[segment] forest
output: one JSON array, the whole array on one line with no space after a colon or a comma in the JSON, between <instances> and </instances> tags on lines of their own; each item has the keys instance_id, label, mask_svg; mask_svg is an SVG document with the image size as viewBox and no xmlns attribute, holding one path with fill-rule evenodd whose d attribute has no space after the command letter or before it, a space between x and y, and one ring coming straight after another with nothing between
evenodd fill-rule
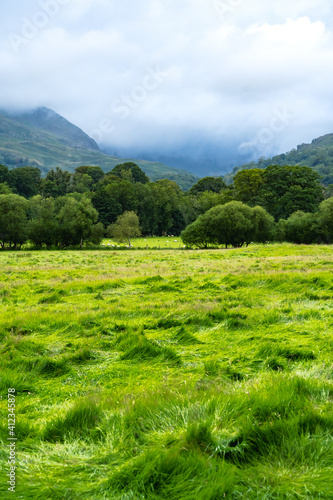
<instances>
[{"instance_id":1,"label":"forest","mask_svg":"<svg viewBox=\"0 0 333 500\"><path fill-rule=\"evenodd\" d=\"M0 244L3 249L16 249L28 241L37 248L62 248L80 246L87 244L98 245L105 235L112 235L121 217L128 213L134 213L137 218L137 227L132 235L160 236L170 234L181 237L188 247L204 247L224 245L241 246L252 242L283 241L298 243L331 243L333 239L333 208L332 185L324 186L319 173L307 166L271 165L264 169L256 168L239 170L229 185L220 177L203 177L187 191L183 191L175 182L165 179L152 182L136 163L128 162L118 165L106 174L99 166L79 166L72 174L58 167L42 178L39 167L22 167L11 169L0 164Z\"/></svg>"}]
</instances>

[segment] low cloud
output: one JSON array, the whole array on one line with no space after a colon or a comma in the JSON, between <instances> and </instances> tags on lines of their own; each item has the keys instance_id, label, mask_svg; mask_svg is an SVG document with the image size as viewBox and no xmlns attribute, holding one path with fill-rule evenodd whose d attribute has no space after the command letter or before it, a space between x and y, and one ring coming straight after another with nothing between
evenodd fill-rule
<instances>
[{"instance_id":1,"label":"low cloud","mask_svg":"<svg viewBox=\"0 0 333 500\"><path fill-rule=\"evenodd\" d=\"M187 0L183 2L155 0L146 0L135 5L130 1L80 0L29 0L22 6L18 0L0 8L2 31L0 42L1 85L2 106L20 107L49 106L90 133L101 143L113 149L149 155L160 153L172 158L173 150L177 156L189 157L192 151L208 165L218 164L220 168L230 168L230 145L234 150L234 161L282 152L322 134L332 132L333 45L330 3L326 1L307 0L293 5L284 0L273 6L261 1L243 2L239 0Z\"/></svg>"}]
</instances>

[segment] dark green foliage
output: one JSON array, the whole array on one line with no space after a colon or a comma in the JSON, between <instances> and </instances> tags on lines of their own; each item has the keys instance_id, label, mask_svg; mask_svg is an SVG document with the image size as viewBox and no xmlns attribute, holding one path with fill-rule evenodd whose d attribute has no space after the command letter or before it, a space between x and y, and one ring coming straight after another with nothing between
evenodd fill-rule
<instances>
[{"instance_id":1,"label":"dark green foliage","mask_svg":"<svg viewBox=\"0 0 333 500\"><path fill-rule=\"evenodd\" d=\"M44 244L48 247L57 244L58 228L55 210L54 200L51 198L44 199L39 195L30 200L29 206L30 218L28 225L28 238L38 247L42 247Z\"/></svg>"},{"instance_id":2,"label":"dark green foliage","mask_svg":"<svg viewBox=\"0 0 333 500\"><path fill-rule=\"evenodd\" d=\"M52 169L47 173L46 178L41 180L41 189L43 196L47 197L51 197L55 198L60 196L64 196L70 191L71 175L68 171L63 170L56 166L56 170Z\"/></svg>"},{"instance_id":3,"label":"dark green foliage","mask_svg":"<svg viewBox=\"0 0 333 500\"><path fill-rule=\"evenodd\" d=\"M98 213L93 207L89 199L84 197L80 202L71 197L64 197L56 199L56 204L58 227L58 241L61 246L82 245L84 241L90 241L91 239L94 225L97 221Z\"/></svg>"},{"instance_id":4,"label":"dark green foliage","mask_svg":"<svg viewBox=\"0 0 333 500\"><path fill-rule=\"evenodd\" d=\"M320 239L320 233L319 228L317 222L317 216L316 214L301 212L303 211L297 211L290 216L285 222L284 227L285 236L285 240L291 242L299 244L309 244L318 242Z\"/></svg>"},{"instance_id":5,"label":"dark green foliage","mask_svg":"<svg viewBox=\"0 0 333 500\"><path fill-rule=\"evenodd\" d=\"M257 204L262 204L263 201L260 196L261 189L263 185L264 181L264 174L263 170L253 168L251 169L241 170L235 175L234 179L234 183L236 190L236 195L238 200L244 203L248 203L249 205L253 206Z\"/></svg>"},{"instance_id":6,"label":"dark green foliage","mask_svg":"<svg viewBox=\"0 0 333 500\"><path fill-rule=\"evenodd\" d=\"M182 231L181 236L183 242L186 246L190 247L207 248L211 240L206 227L202 220L203 216L199 216L199 218L191 224L189 225Z\"/></svg>"},{"instance_id":7,"label":"dark green foliage","mask_svg":"<svg viewBox=\"0 0 333 500\"><path fill-rule=\"evenodd\" d=\"M18 194L26 198L29 198L38 194L40 189L41 177L41 172L39 168L35 167L28 167L23 167L14 169L9 171L9 176L8 183L14 190Z\"/></svg>"},{"instance_id":8,"label":"dark green foliage","mask_svg":"<svg viewBox=\"0 0 333 500\"><path fill-rule=\"evenodd\" d=\"M210 244L240 247L253 241L262 242L266 241L269 237L273 228L274 222L272 217L261 207L256 207L252 209L241 202L233 201L228 203L214 207L204 214L198 217L196 221L190 225L182 232L181 236L184 243L189 246L206 247Z\"/></svg>"},{"instance_id":9,"label":"dark green foliage","mask_svg":"<svg viewBox=\"0 0 333 500\"><path fill-rule=\"evenodd\" d=\"M110 173L119 177L123 179L128 180L132 182L145 184L149 182L149 178L146 175L138 165L132 162L125 162L125 163L117 165L112 169Z\"/></svg>"},{"instance_id":10,"label":"dark green foliage","mask_svg":"<svg viewBox=\"0 0 333 500\"><path fill-rule=\"evenodd\" d=\"M264 208L277 220L288 217L294 212L299 210L309 212L314 212L318 207L323 198L322 189L319 181L320 175L309 167L291 166L285 166L269 165L264 172L264 183L260 191L260 196L264 197Z\"/></svg>"},{"instance_id":11,"label":"dark green foliage","mask_svg":"<svg viewBox=\"0 0 333 500\"><path fill-rule=\"evenodd\" d=\"M271 165L277 165L282 166L289 165L293 166L302 165L310 167L321 176L324 185L328 185L333 183L333 134L328 134L317 139L313 140L311 144L302 144L297 146L297 149L293 149L285 154L276 155L272 158L260 158L257 163L253 162L239 166L234 168L232 174L228 174L226 178L230 179L234 175L244 169L264 169Z\"/></svg>"},{"instance_id":12,"label":"dark green foliage","mask_svg":"<svg viewBox=\"0 0 333 500\"><path fill-rule=\"evenodd\" d=\"M197 195L199 193L207 191L218 193L220 193L222 190L227 188L226 184L221 177L205 177L201 179L197 182L197 183L193 185L189 191L189 194Z\"/></svg>"},{"instance_id":13,"label":"dark green foliage","mask_svg":"<svg viewBox=\"0 0 333 500\"><path fill-rule=\"evenodd\" d=\"M27 236L27 222L28 202L22 197L15 194L9 194L7 195L0 195L0 243L3 249L8 246L10 248L16 248L26 240Z\"/></svg>"},{"instance_id":14,"label":"dark green foliage","mask_svg":"<svg viewBox=\"0 0 333 500\"><path fill-rule=\"evenodd\" d=\"M319 208L318 219L318 228L320 232L321 236L326 243L333 243L333 198L329 198L321 203Z\"/></svg>"}]
</instances>

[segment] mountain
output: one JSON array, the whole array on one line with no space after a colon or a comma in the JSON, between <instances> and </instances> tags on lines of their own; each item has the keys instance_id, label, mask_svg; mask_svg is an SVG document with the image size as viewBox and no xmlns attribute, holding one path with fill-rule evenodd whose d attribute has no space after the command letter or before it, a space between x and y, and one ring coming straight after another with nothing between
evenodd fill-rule
<instances>
[{"instance_id":1,"label":"mountain","mask_svg":"<svg viewBox=\"0 0 333 500\"><path fill-rule=\"evenodd\" d=\"M43 176L50 170L58 167L73 173L76 167L84 165L98 165L106 172L112 170L117 164L132 161L139 165L149 178L153 181L164 178L175 181L183 189L187 191L199 178L186 170L169 167L163 163L130 158L121 158L105 154L101 152L96 142L92 139L79 128L71 123L51 109L41 107L31 111L21 112L9 112L4 110L0 110L0 164L5 164L9 169L21 166L35 166L41 169Z\"/></svg>"},{"instance_id":2,"label":"mountain","mask_svg":"<svg viewBox=\"0 0 333 500\"><path fill-rule=\"evenodd\" d=\"M240 170L254 168L258 168L263 169L270 165L298 165L311 167L321 175L321 182L325 185L333 184L333 134L327 134L325 135L313 140L310 144L303 144L296 146L298 147L284 154L277 155L271 158L266 159L262 158L255 162L244 164L234 168L231 173L226 175L224 179L227 183L231 182L234 175Z\"/></svg>"}]
</instances>

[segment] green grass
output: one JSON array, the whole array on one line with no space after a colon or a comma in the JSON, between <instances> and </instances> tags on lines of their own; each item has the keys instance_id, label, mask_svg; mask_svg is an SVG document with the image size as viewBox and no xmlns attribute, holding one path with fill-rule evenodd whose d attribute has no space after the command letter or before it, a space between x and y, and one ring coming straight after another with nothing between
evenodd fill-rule
<instances>
[{"instance_id":1,"label":"green grass","mask_svg":"<svg viewBox=\"0 0 333 500\"><path fill-rule=\"evenodd\" d=\"M7 388L16 388L17 483L16 496L23 499L208 500L231 499L286 500L333 499L333 252L330 246L256 245L241 249L177 251L162 247L156 252L156 239L149 239L147 250L141 243L129 251L117 249L74 251L29 251L0 253L0 437L2 441L0 491L5 498L12 498L7 490Z\"/></svg>"}]
</instances>

